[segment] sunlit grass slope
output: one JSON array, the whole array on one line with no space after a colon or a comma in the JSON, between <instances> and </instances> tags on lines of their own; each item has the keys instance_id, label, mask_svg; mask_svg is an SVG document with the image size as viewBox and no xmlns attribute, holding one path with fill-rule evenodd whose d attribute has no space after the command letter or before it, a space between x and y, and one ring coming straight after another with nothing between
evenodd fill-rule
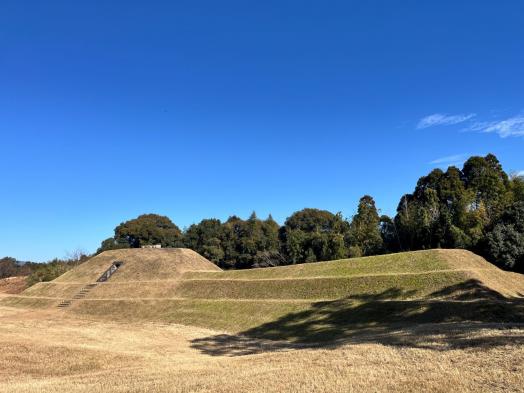
<instances>
[{"instance_id":1,"label":"sunlit grass slope","mask_svg":"<svg viewBox=\"0 0 524 393\"><path fill-rule=\"evenodd\" d=\"M100 276L113 262L118 261L124 262L118 273L111 278L111 282L119 282L178 279L185 271L221 271L218 267L192 250L178 248L176 249L127 249L107 251L95 256L85 263L57 278L54 282L59 283L91 283L97 280Z\"/></svg>"},{"instance_id":2,"label":"sunlit grass slope","mask_svg":"<svg viewBox=\"0 0 524 393\"><path fill-rule=\"evenodd\" d=\"M235 271L223 271L191 250L173 249L169 250L122 250L103 253L50 283L40 283L22 293L2 300L3 305L32 308L55 308L58 303L73 296L85 285L93 282L116 259L125 263L108 282L98 284L84 299L76 300L62 313L123 321L159 321L193 325L272 338L306 341L341 338L351 330L404 323L476 321L481 322L524 321L520 298L524 293L524 278L520 275L502 271L474 254L461 250L430 250L272 268Z\"/></svg>"}]
</instances>

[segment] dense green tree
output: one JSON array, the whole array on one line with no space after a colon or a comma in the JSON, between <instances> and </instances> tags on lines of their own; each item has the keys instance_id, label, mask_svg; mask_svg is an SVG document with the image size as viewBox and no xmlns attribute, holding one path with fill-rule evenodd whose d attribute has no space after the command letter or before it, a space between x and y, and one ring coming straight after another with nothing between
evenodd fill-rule
<instances>
[{"instance_id":1,"label":"dense green tree","mask_svg":"<svg viewBox=\"0 0 524 393\"><path fill-rule=\"evenodd\" d=\"M183 242L182 233L178 227L167 217L154 214L145 214L133 219L122 223L115 228L115 234L114 239L119 244L127 243L131 248L135 248L147 245L161 244L162 247L178 247L183 246Z\"/></svg>"},{"instance_id":2,"label":"dense green tree","mask_svg":"<svg viewBox=\"0 0 524 393\"><path fill-rule=\"evenodd\" d=\"M191 225L184 233L184 242L186 247L193 249L222 267L229 268L246 268L254 266L271 266L282 264L283 260L279 252L279 245L278 234L279 226L270 215L266 220L260 220L254 212L246 221L232 215L226 222L222 223L216 219L209 219L203 220L198 224Z\"/></svg>"},{"instance_id":3,"label":"dense green tree","mask_svg":"<svg viewBox=\"0 0 524 393\"><path fill-rule=\"evenodd\" d=\"M415 219L417 227L417 242L423 248L432 248L441 246L441 233L439 225L440 209L437 191L431 188L427 188L422 194L418 200Z\"/></svg>"},{"instance_id":4,"label":"dense green tree","mask_svg":"<svg viewBox=\"0 0 524 393\"><path fill-rule=\"evenodd\" d=\"M262 267L277 266L286 264L286 261L280 251L279 231L280 227L270 214L267 219L262 222L262 232L264 241L262 245L263 246L261 250L257 250L254 260L253 266L258 267Z\"/></svg>"},{"instance_id":5,"label":"dense green tree","mask_svg":"<svg viewBox=\"0 0 524 393\"><path fill-rule=\"evenodd\" d=\"M489 258L503 267L524 272L524 202L516 202L506 210L491 231L489 231L486 237L486 251Z\"/></svg>"},{"instance_id":6,"label":"dense green tree","mask_svg":"<svg viewBox=\"0 0 524 393\"><path fill-rule=\"evenodd\" d=\"M223 230L221 221L217 219L204 219L198 224L191 225L184 233L184 243L186 247L194 250L213 262L218 264L224 260L225 253L222 247Z\"/></svg>"},{"instance_id":7,"label":"dense green tree","mask_svg":"<svg viewBox=\"0 0 524 393\"><path fill-rule=\"evenodd\" d=\"M380 229L380 217L377 210L374 199L368 195L364 195L359 201L357 212L353 218L350 225L348 234L350 246L357 246L361 251L362 255L374 255L382 252L384 247Z\"/></svg>"},{"instance_id":8,"label":"dense green tree","mask_svg":"<svg viewBox=\"0 0 524 393\"><path fill-rule=\"evenodd\" d=\"M237 250L237 240L241 234L241 229L243 220L236 216L230 216L227 221L223 223L222 232L221 245L224 252L224 258L221 264L222 267L229 268L234 268L238 260L239 253Z\"/></svg>"},{"instance_id":9,"label":"dense green tree","mask_svg":"<svg viewBox=\"0 0 524 393\"><path fill-rule=\"evenodd\" d=\"M511 193L511 183L495 156L489 154L485 157L472 157L467 160L462 171L455 167L449 167L446 172L436 168L426 176L420 178L413 193L405 195L400 201L395 219L401 243L406 249L421 249L437 247L476 249L484 237L487 226L496 220L518 193L518 185L515 192Z\"/></svg>"},{"instance_id":10,"label":"dense green tree","mask_svg":"<svg viewBox=\"0 0 524 393\"><path fill-rule=\"evenodd\" d=\"M98 248L96 253L98 254L104 251L106 251L118 249L129 248L130 246L127 240L125 239L115 239L113 236L102 241L101 246Z\"/></svg>"},{"instance_id":11,"label":"dense green tree","mask_svg":"<svg viewBox=\"0 0 524 393\"><path fill-rule=\"evenodd\" d=\"M392 229L396 228L401 249L421 249L433 247L466 248L476 251L483 251L492 260L505 267L519 268L520 260L521 234L516 217L520 217L515 207L517 202L523 201L524 189L524 180L518 176L508 177L497 158L492 153L484 157L472 157L465 162L462 171L455 167L448 168L446 172L437 169L420 178L413 194L407 194L401 198L393 225L388 222L382 223L382 234L388 236L388 244L392 243Z\"/></svg>"},{"instance_id":12,"label":"dense green tree","mask_svg":"<svg viewBox=\"0 0 524 393\"><path fill-rule=\"evenodd\" d=\"M394 220L390 217L386 215L382 215L380 218L380 232L382 239L385 251L390 252L397 252L402 250L402 246L396 226Z\"/></svg>"},{"instance_id":13,"label":"dense green tree","mask_svg":"<svg viewBox=\"0 0 524 393\"><path fill-rule=\"evenodd\" d=\"M401 198L397 208L397 213L393 221L395 226L401 247L402 251L417 249L416 238L417 229L416 218L416 201L413 195L409 194L405 194Z\"/></svg>"},{"instance_id":14,"label":"dense green tree","mask_svg":"<svg viewBox=\"0 0 524 393\"><path fill-rule=\"evenodd\" d=\"M247 220L243 220L235 216L230 217L223 225L222 245L224 250L224 257L223 264L227 267L246 268L254 266L270 266L282 263L282 258L279 253L278 228L278 224L273 220L271 216L264 220L260 220L254 212Z\"/></svg>"},{"instance_id":15,"label":"dense green tree","mask_svg":"<svg viewBox=\"0 0 524 393\"><path fill-rule=\"evenodd\" d=\"M300 211L296 212L287 219L284 226L280 231L280 237L283 253L289 263L312 262L343 258L348 255L348 248L344 241L349 231L349 224L342 217L340 213L334 214L324 210L306 208Z\"/></svg>"},{"instance_id":16,"label":"dense green tree","mask_svg":"<svg viewBox=\"0 0 524 393\"><path fill-rule=\"evenodd\" d=\"M439 203L440 215L436 232L438 246L450 248L465 248L471 245L472 241L469 231L468 223L472 221L467 209L471 205L472 199L472 193L467 190L464 183L462 173L457 167L449 167L440 179L436 187Z\"/></svg>"},{"instance_id":17,"label":"dense green tree","mask_svg":"<svg viewBox=\"0 0 524 393\"><path fill-rule=\"evenodd\" d=\"M484 157L475 156L468 159L464 165L463 172L466 188L473 193L473 202L470 208L475 209L479 207L481 203L484 205L489 220L495 220L509 203L508 199L509 179L507 175L503 170L501 164L493 154L489 154Z\"/></svg>"},{"instance_id":18,"label":"dense green tree","mask_svg":"<svg viewBox=\"0 0 524 393\"><path fill-rule=\"evenodd\" d=\"M278 251L280 247L279 236L279 231L280 227L278 223L274 220L271 214L270 214L267 219L262 222L262 230L265 241L264 245L264 249L274 251Z\"/></svg>"},{"instance_id":19,"label":"dense green tree","mask_svg":"<svg viewBox=\"0 0 524 393\"><path fill-rule=\"evenodd\" d=\"M441 177L438 183L434 189L437 191L438 196L441 207L441 211L449 217L449 222L453 225L460 227L464 226L466 218L465 216L468 205L471 203L472 198L472 194L467 191L462 176L462 172L457 168L453 166L448 168L446 172Z\"/></svg>"},{"instance_id":20,"label":"dense green tree","mask_svg":"<svg viewBox=\"0 0 524 393\"><path fill-rule=\"evenodd\" d=\"M425 249L439 246L440 226L439 228L440 211L437 194L435 190L431 188L427 188L414 195L405 195L400 201L395 220L395 225L398 230L402 245L408 249Z\"/></svg>"},{"instance_id":21,"label":"dense green tree","mask_svg":"<svg viewBox=\"0 0 524 393\"><path fill-rule=\"evenodd\" d=\"M486 237L486 247L488 257L494 262L505 268L522 271L523 270L524 256L524 233L518 232L513 225L501 224L497 224L492 231L489 232Z\"/></svg>"},{"instance_id":22,"label":"dense green tree","mask_svg":"<svg viewBox=\"0 0 524 393\"><path fill-rule=\"evenodd\" d=\"M476 209L472 209L472 194L466 188L462 173L457 167L449 167L445 173L439 169L434 170L427 176L420 178L413 194L408 194L401 199L395 220L401 238L401 242L406 249L420 249L436 247L469 247L477 237L478 222L479 215L483 210L480 205Z\"/></svg>"},{"instance_id":23,"label":"dense green tree","mask_svg":"<svg viewBox=\"0 0 524 393\"><path fill-rule=\"evenodd\" d=\"M524 202L524 176L522 176L514 175L511 180L510 183L510 187L512 195L512 200L516 202L520 201Z\"/></svg>"}]
</instances>

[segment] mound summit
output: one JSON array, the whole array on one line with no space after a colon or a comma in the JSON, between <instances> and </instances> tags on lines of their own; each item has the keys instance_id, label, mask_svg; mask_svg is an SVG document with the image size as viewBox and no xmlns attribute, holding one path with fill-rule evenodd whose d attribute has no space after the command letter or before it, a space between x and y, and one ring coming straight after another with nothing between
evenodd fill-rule
<instances>
[{"instance_id":1,"label":"mound summit","mask_svg":"<svg viewBox=\"0 0 524 393\"><path fill-rule=\"evenodd\" d=\"M316 341L343 337L354 329L403 323L423 323L467 321L482 322L524 322L524 276L503 271L471 252L462 250L431 250L259 269L224 271L195 252L187 249L127 249L103 252L51 282L36 284L18 295L7 296L0 303L5 306L53 310L64 314L120 321L158 321L198 326L276 339L283 338L293 341ZM96 282L115 262L120 266L106 282Z\"/></svg>"},{"instance_id":2,"label":"mound summit","mask_svg":"<svg viewBox=\"0 0 524 393\"><path fill-rule=\"evenodd\" d=\"M126 249L106 251L92 258L77 268L70 270L53 281L57 283L93 283L116 261L121 261L122 265L111 278L111 282L163 281L180 278L187 271L208 271L212 272L221 271L216 265L192 250L183 248L163 249L144 249Z\"/></svg>"}]
</instances>

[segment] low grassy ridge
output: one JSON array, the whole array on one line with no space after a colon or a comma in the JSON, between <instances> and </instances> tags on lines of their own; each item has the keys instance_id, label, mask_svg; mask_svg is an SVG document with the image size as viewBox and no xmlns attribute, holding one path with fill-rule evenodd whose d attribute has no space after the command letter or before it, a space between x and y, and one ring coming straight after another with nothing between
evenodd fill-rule
<instances>
[{"instance_id":1,"label":"low grassy ridge","mask_svg":"<svg viewBox=\"0 0 524 393\"><path fill-rule=\"evenodd\" d=\"M127 250L123 252L104 253L52 282L38 284L19 295L3 299L2 304L10 307L53 308L64 299L71 298L80 288L106 269L117 258L125 264L108 282L100 284L83 299L74 301L63 313L92 318L126 321L158 321L191 325L274 339L284 338L290 341L313 342L345 338L362 329L392 328L403 323L457 322L464 321L487 322L524 322L524 311L521 296L524 292L524 277L511 273L503 272L472 253L460 250L431 250L273 268L232 271L223 271L189 250Z\"/></svg>"},{"instance_id":2,"label":"low grassy ridge","mask_svg":"<svg viewBox=\"0 0 524 393\"><path fill-rule=\"evenodd\" d=\"M326 262L308 263L261 269L255 269L224 271L219 273L213 272L187 272L183 278L226 280L239 279L268 279L326 277L344 277L360 275L411 273L421 273L430 271L450 269L449 263L442 257L438 250L410 252L369 257L346 259Z\"/></svg>"}]
</instances>

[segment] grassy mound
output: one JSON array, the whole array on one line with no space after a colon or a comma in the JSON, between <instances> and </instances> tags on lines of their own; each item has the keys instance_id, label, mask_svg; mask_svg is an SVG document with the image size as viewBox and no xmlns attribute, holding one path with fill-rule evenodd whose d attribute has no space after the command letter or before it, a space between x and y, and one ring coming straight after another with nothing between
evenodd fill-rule
<instances>
[{"instance_id":1,"label":"grassy mound","mask_svg":"<svg viewBox=\"0 0 524 393\"><path fill-rule=\"evenodd\" d=\"M178 279L185 271L221 271L218 267L192 250L179 248L177 249L127 249L107 251L98 255L76 268L71 270L54 280L57 283L91 283L96 281L100 276L113 262L118 261L125 262L111 279L112 282L119 282Z\"/></svg>"},{"instance_id":2,"label":"grassy mound","mask_svg":"<svg viewBox=\"0 0 524 393\"><path fill-rule=\"evenodd\" d=\"M183 249L154 250L118 250L103 253L51 282L38 284L17 295L2 299L2 305L32 308L55 308L61 301L73 298L84 285L94 282L116 259L125 263L107 282L97 284L84 298L74 300L63 312L82 316L125 321L158 321L200 326L274 339L285 338L291 341L315 341L342 338L358 330L392 326L404 323L455 322L465 321L486 322L524 322L524 309L521 298L524 294L524 276L502 271L478 256L464 250L430 250L272 268L237 271L223 271L192 251Z\"/></svg>"},{"instance_id":3,"label":"grassy mound","mask_svg":"<svg viewBox=\"0 0 524 393\"><path fill-rule=\"evenodd\" d=\"M96 296L101 297L113 298L124 297L129 298L140 297L163 297L174 294L168 289L187 272L218 272L222 270L192 250L186 249L124 249L104 252L94 257L50 282L37 283L26 290L21 294L24 298L5 300L11 304L34 303L23 299L38 297L56 301L50 303L56 306L60 301L74 297L85 285L93 283L110 267L113 262L120 261L124 263L111 278L109 283L100 283Z\"/></svg>"}]
</instances>

